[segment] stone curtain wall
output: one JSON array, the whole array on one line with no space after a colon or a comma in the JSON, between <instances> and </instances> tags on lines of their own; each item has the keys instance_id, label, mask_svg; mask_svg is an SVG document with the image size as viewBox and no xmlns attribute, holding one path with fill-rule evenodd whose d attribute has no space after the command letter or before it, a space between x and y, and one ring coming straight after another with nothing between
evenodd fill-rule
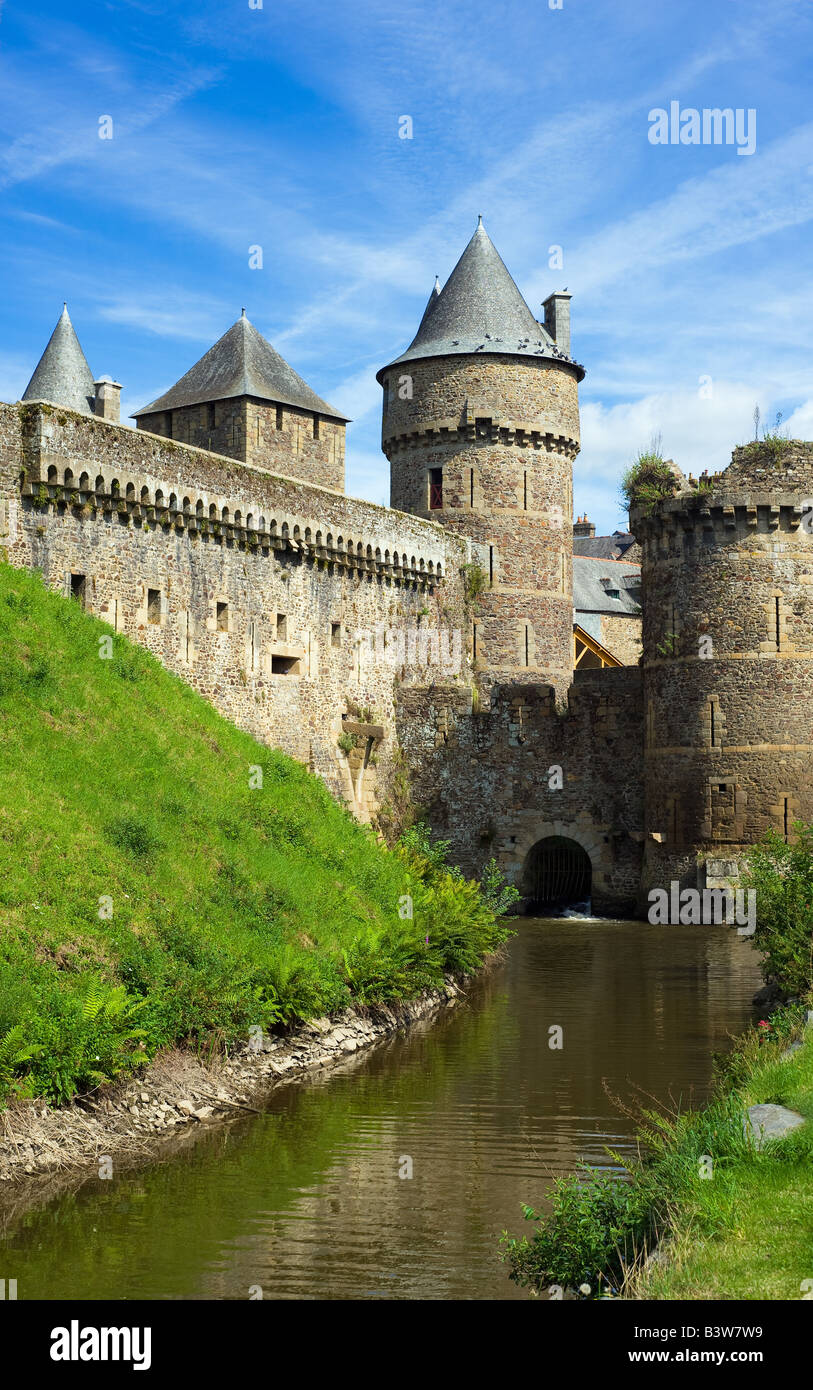
<instances>
[{"instance_id":1,"label":"stone curtain wall","mask_svg":"<svg viewBox=\"0 0 813 1390\"><path fill-rule=\"evenodd\" d=\"M572 463L579 449L577 378L573 369L543 361L477 355L409 362L392 367L385 380L382 445L391 465L391 503L397 508L441 521L446 528L471 538L473 558L486 575L488 586L478 601L475 636L477 670L501 677L551 682L562 696L572 677ZM430 472L442 478L442 509L430 510Z\"/></svg>"},{"instance_id":2,"label":"stone curtain wall","mask_svg":"<svg viewBox=\"0 0 813 1390\"><path fill-rule=\"evenodd\" d=\"M735 860L771 826L784 835L795 819L813 821L813 536L802 522L802 502L813 497L813 445L794 444L777 460L766 447L735 450L731 467L715 479L711 494L687 494L661 504L651 516L636 514L633 527L643 546L646 766L646 864L643 888L666 887L674 879L695 887L698 859Z\"/></svg>"},{"instance_id":3,"label":"stone curtain wall","mask_svg":"<svg viewBox=\"0 0 813 1390\"><path fill-rule=\"evenodd\" d=\"M0 541L13 564L41 569L49 585L66 594L79 587L87 609L144 645L242 729L308 763L365 818L372 806L370 753L385 769L394 749L394 691L401 682L429 683L440 674L417 643L400 666L381 659L380 646L355 640L358 631L466 629L461 574L466 545L434 525L150 435L46 406L0 406L0 496L7 533ZM349 714L363 758L349 757L336 746ZM468 682L464 647L460 680Z\"/></svg>"},{"instance_id":4,"label":"stone curtain wall","mask_svg":"<svg viewBox=\"0 0 813 1390\"><path fill-rule=\"evenodd\" d=\"M642 650L642 621L640 616L603 613L600 622L600 642L625 665L638 665Z\"/></svg>"},{"instance_id":5,"label":"stone curtain wall","mask_svg":"<svg viewBox=\"0 0 813 1390\"><path fill-rule=\"evenodd\" d=\"M240 460L272 472L297 478L342 492L345 486L345 423L284 405L278 406L250 398L239 398L201 404L137 417L140 429Z\"/></svg>"},{"instance_id":6,"label":"stone curtain wall","mask_svg":"<svg viewBox=\"0 0 813 1390\"><path fill-rule=\"evenodd\" d=\"M452 856L468 874L477 874L493 855L511 881L523 890L523 872L530 849L541 839L556 834L574 839L587 850L593 869L593 911L621 915L633 911L638 897L644 829L642 749L642 674L639 667L577 672L565 711L557 712L555 689L539 685L492 687L490 703L472 714L471 693L460 689L399 690L397 732L413 774L413 795L428 808L435 832L451 842Z\"/></svg>"}]
</instances>

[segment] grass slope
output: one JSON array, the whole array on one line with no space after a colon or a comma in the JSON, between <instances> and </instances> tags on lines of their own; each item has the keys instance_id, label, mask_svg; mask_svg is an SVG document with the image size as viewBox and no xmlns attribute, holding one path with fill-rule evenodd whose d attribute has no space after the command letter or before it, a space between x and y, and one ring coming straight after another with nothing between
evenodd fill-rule
<instances>
[{"instance_id":1,"label":"grass slope","mask_svg":"<svg viewBox=\"0 0 813 1390\"><path fill-rule=\"evenodd\" d=\"M394 1000L440 982L445 971L474 968L507 934L476 886L445 870L437 855L421 856L413 847L390 852L335 803L321 782L292 760L244 735L142 649L46 588L39 577L0 563L0 1097L41 1094L56 1102L131 1067L163 1045L190 1038L218 1044L245 1037L253 1024L269 1030L358 1001ZM405 893L412 897L414 917L403 921L398 907ZM109 660L100 655L104 637L113 642Z\"/></svg>"},{"instance_id":2,"label":"grass slope","mask_svg":"<svg viewBox=\"0 0 813 1390\"><path fill-rule=\"evenodd\" d=\"M798 1300L813 1292L813 1031L807 1027L802 1048L785 1058L787 1037L762 1045L752 1034L735 1057L739 1072L738 1097L731 1124L705 1125L710 1138L709 1153L720 1153L711 1179L699 1180L697 1167L688 1163L676 1190L666 1264L654 1266L636 1285L637 1297L673 1300ZM777 1102L802 1114L809 1123L760 1151L741 1141L742 1108L765 1102Z\"/></svg>"}]
</instances>

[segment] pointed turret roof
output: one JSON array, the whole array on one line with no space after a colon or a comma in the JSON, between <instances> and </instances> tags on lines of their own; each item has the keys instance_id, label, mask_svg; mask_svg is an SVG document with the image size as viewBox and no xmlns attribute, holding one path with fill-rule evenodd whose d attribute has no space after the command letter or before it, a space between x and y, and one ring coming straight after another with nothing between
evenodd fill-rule
<instances>
[{"instance_id":1,"label":"pointed turret roof","mask_svg":"<svg viewBox=\"0 0 813 1390\"><path fill-rule=\"evenodd\" d=\"M572 359L560 349L542 325L536 320L488 235L481 218L473 235L442 290L431 296L414 339L405 352L377 374L379 380L390 367L409 361L441 356L481 352L515 356L540 356L570 363ZM583 368L574 363L582 378Z\"/></svg>"},{"instance_id":2,"label":"pointed turret roof","mask_svg":"<svg viewBox=\"0 0 813 1390\"><path fill-rule=\"evenodd\" d=\"M95 398L94 378L81 347L65 305L63 310L40 360L22 396L23 401L41 400L89 415L94 413L93 405Z\"/></svg>"},{"instance_id":3,"label":"pointed turret roof","mask_svg":"<svg viewBox=\"0 0 813 1390\"><path fill-rule=\"evenodd\" d=\"M343 421L348 420L331 405L318 396L275 350L248 319L244 309L240 318L168 392L133 414L136 419L151 413L192 405L244 396L289 405Z\"/></svg>"},{"instance_id":4,"label":"pointed turret roof","mask_svg":"<svg viewBox=\"0 0 813 1390\"><path fill-rule=\"evenodd\" d=\"M440 296L441 290L439 278L436 274L434 285L430 295L422 317L416 337L420 335Z\"/></svg>"}]
</instances>

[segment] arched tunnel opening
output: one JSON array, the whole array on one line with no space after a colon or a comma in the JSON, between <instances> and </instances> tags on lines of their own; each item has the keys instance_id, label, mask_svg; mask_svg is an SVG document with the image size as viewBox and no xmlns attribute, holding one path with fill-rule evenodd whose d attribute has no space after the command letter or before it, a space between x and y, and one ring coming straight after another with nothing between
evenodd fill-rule
<instances>
[{"instance_id":1,"label":"arched tunnel opening","mask_svg":"<svg viewBox=\"0 0 813 1390\"><path fill-rule=\"evenodd\" d=\"M546 837L536 843L527 854L523 879L523 892L528 902L527 911L542 914L560 912L569 907L590 905L592 884L592 866L588 854L578 842L567 837L555 835Z\"/></svg>"}]
</instances>

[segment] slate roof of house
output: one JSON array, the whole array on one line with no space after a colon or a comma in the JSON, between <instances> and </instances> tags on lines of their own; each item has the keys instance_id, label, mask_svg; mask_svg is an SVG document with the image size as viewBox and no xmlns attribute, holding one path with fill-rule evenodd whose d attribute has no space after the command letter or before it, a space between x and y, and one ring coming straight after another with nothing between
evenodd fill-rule
<instances>
[{"instance_id":1,"label":"slate roof of house","mask_svg":"<svg viewBox=\"0 0 813 1390\"><path fill-rule=\"evenodd\" d=\"M640 566L631 562L573 555L573 602L576 613L604 613L635 616L640 614L640 595L641 575ZM608 590L618 590L618 599L608 597Z\"/></svg>"},{"instance_id":2,"label":"slate roof of house","mask_svg":"<svg viewBox=\"0 0 813 1390\"><path fill-rule=\"evenodd\" d=\"M192 405L244 396L289 405L344 422L348 419L315 393L250 322L243 311L239 319L170 390L156 400L135 412L131 418Z\"/></svg>"},{"instance_id":3,"label":"slate roof of house","mask_svg":"<svg viewBox=\"0 0 813 1390\"><path fill-rule=\"evenodd\" d=\"M472 237L443 288L435 299L431 296L415 337L404 353L377 373L378 381L390 367L413 360L478 352L525 357L542 357L574 364L582 379L585 370L560 349L531 311L480 221Z\"/></svg>"},{"instance_id":4,"label":"slate roof of house","mask_svg":"<svg viewBox=\"0 0 813 1390\"><path fill-rule=\"evenodd\" d=\"M39 362L21 398L24 401L41 400L89 415L94 415L95 388L93 375L81 347L65 304L62 312Z\"/></svg>"},{"instance_id":5,"label":"slate roof of house","mask_svg":"<svg viewBox=\"0 0 813 1390\"><path fill-rule=\"evenodd\" d=\"M633 547L637 546L636 537L630 532L615 531L611 536L574 537L573 544L574 555L589 557L613 559L622 559Z\"/></svg>"}]
</instances>

